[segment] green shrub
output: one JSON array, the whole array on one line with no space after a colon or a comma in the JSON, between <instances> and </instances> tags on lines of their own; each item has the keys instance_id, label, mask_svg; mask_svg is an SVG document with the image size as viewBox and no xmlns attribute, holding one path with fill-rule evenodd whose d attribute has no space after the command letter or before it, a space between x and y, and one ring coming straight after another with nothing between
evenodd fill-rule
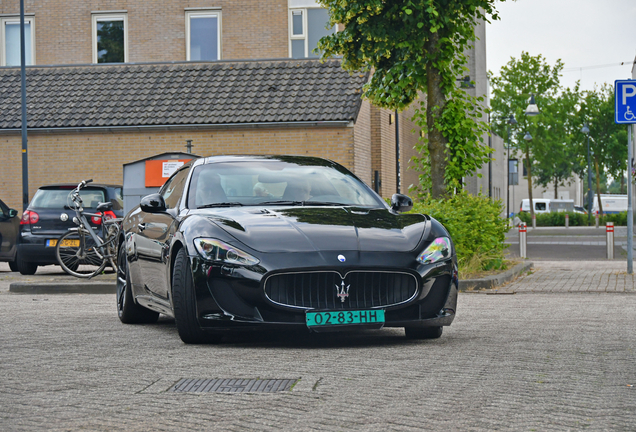
<instances>
[{"instance_id":1,"label":"green shrub","mask_svg":"<svg viewBox=\"0 0 636 432\"><path fill-rule=\"evenodd\" d=\"M548 213L536 214L536 224L538 227L555 226L565 226L565 214L569 214L569 226L588 226L588 215L579 213L567 212L552 212ZM617 214L606 214L599 219L599 225L604 225L608 222L614 222L614 226L626 226L627 222L627 212L622 212ZM532 226L531 214L528 212L523 212L516 215L529 226ZM595 226L595 217L593 215L589 224L591 226Z\"/></svg>"},{"instance_id":2,"label":"green shrub","mask_svg":"<svg viewBox=\"0 0 636 432\"><path fill-rule=\"evenodd\" d=\"M493 201L488 197L480 195L475 196L463 192L445 200L438 200L428 197L414 203L413 212L427 214L434 218L444 225L451 235L458 257L460 267L465 267L472 261L477 261L482 270L499 269L504 265L505 235L509 228L507 219L501 217L502 207L502 201Z\"/></svg>"}]
</instances>

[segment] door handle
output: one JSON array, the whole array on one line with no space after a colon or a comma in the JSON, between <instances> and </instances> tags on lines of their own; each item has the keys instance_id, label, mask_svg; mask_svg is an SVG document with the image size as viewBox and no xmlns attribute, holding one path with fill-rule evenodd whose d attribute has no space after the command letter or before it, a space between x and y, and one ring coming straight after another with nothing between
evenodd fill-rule
<instances>
[{"instance_id":1,"label":"door handle","mask_svg":"<svg viewBox=\"0 0 636 432\"><path fill-rule=\"evenodd\" d=\"M137 225L139 226L138 227L140 231L144 231L146 227L146 223L141 223Z\"/></svg>"}]
</instances>

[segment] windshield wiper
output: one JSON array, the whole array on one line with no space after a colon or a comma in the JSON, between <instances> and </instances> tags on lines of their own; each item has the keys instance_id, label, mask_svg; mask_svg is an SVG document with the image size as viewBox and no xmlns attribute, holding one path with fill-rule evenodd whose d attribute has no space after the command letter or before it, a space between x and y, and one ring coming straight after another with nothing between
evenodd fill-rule
<instances>
[{"instance_id":1,"label":"windshield wiper","mask_svg":"<svg viewBox=\"0 0 636 432\"><path fill-rule=\"evenodd\" d=\"M304 205L310 205L329 206L350 206L350 204L338 203L339 202L313 201L306 201L305 200Z\"/></svg>"},{"instance_id":2,"label":"windshield wiper","mask_svg":"<svg viewBox=\"0 0 636 432\"><path fill-rule=\"evenodd\" d=\"M222 203L215 203L207 204L200 206L197 207L197 209L224 207L243 206L243 204L238 202L224 202Z\"/></svg>"},{"instance_id":3,"label":"windshield wiper","mask_svg":"<svg viewBox=\"0 0 636 432\"><path fill-rule=\"evenodd\" d=\"M254 205L304 205L305 203L304 201L300 201L282 200L277 200L273 201L269 201L261 202Z\"/></svg>"}]
</instances>

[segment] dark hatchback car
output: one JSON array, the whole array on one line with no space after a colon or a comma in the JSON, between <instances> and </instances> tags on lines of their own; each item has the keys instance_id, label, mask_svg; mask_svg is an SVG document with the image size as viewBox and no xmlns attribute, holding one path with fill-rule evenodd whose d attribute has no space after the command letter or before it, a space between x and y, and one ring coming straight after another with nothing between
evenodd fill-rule
<instances>
[{"instance_id":1,"label":"dark hatchback car","mask_svg":"<svg viewBox=\"0 0 636 432\"><path fill-rule=\"evenodd\" d=\"M55 184L40 187L36 192L27 209L23 214L20 223L20 237L16 262L18 271L23 274L34 274L38 266L58 264L55 252L56 240L69 229L77 226L73 220L75 213L70 207L69 193L78 185L75 184ZM84 204L84 209L88 212L94 212L99 203L111 201L113 205L112 210L105 213L107 217L123 217L123 206L122 185L91 184L79 192ZM88 218L91 225L96 228L101 222L101 218Z\"/></svg>"},{"instance_id":2,"label":"dark hatchback car","mask_svg":"<svg viewBox=\"0 0 636 432\"><path fill-rule=\"evenodd\" d=\"M0 261L8 262L11 270L13 271L17 271L17 266L15 259L17 252L17 243L19 228L19 218L17 218L18 212L17 210L9 208L4 202L0 200Z\"/></svg>"},{"instance_id":3,"label":"dark hatchback car","mask_svg":"<svg viewBox=\"0 0 636 432\"><path fill-rule=\"evenodd\" d=\"M420 214L401 214L412 208L412 201L404 195L394 195L390 207L371 189L345 168L333 162L319 158L284 156L218 156L195 160L186 164L170 177L158 194L146 196L125 218L118 257L117 304L120 320L125 323L148 323L156 321L160 312L174 317L179 335L185 343L218 342L225 330L306 329L317 332L389 327L404 327L409 338L438 338L454 318L458 294L457 258L447 230L433 218Z\"/></svg>"}]
</instances>

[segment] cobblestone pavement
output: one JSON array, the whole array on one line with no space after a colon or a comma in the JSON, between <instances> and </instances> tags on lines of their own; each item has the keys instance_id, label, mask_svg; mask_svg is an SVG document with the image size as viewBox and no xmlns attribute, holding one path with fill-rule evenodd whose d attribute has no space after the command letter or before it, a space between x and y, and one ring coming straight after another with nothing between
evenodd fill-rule
<instances>
[{"instance_id":1,"label":"cobblestone pavement","mask_svg":"<svg viewBox=\"0 0 636 432\"><path fill-rule=\"evenodd\" d=\"M594 430L631 431L636 429L636 331L636 301L633 278L624 274L622 263L542 262L531 275L523 276L505 287L516 295L460 294L457 318L438 341L407 341L400 328L345 334L270 334L234 335L221 345L188 346L180 342L173 321L164 317L155 325L123 325L117 320L113 295L18 295L0 291L0 431L69 430L114 431L248 430L269 431L400 431L445 430L480 431L546 431ZM266 394L198 394L166 392L181 378L302 378L291 391ZM551 287L548 293L537 293L541 284Z\"/></svg>"},{"instance_id":2,"label":"cobblestone pavement","mask_svg":"<svg viewBox=\"0 0 636 432\"><path fill-rule=\"evenodd\" d=\"M627 262L615 260L611 261L534 261L534 270L505 285L497 287L493 292L506 293L518 292L524 293L635 293L636 281L634 274L627 274Z\"/></svg>"}]
</instances>

